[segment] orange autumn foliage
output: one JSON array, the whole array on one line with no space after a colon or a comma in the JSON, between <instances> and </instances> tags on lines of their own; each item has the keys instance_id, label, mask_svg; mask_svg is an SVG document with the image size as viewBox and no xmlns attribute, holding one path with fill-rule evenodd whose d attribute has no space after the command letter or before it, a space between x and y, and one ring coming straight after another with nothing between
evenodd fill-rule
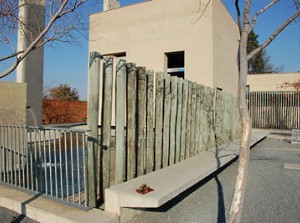
<instances>
[{"instance_id":1,"label":"orange autumn foliage","mask_svg":"<svg viewBox=\"0 0 300 223\"><path fill-rule=\"evenodd\" d=\"M75 123L79 123L86 122L87 118L87 102L81 101L68 101L58 100L44 99L43 102L43 112L42 114L43 124L54 124Z\"/></svg>"}]
</instances>

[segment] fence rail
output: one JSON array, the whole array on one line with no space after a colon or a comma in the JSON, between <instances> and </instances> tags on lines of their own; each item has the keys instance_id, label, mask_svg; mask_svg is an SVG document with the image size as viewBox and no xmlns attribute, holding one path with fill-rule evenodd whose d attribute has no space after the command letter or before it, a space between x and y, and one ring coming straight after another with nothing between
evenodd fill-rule
<instances>
[{"instance_id":1,"label":"fence rail","mask_svg":"<svg viewBox=\"0 0 300 223\"><path fill-rule=\"evenodd\" d=\"M300 91L276 91L274 92L251 92L248 94L249 108L251 116L252 122L252 126L255 128L260 128L283 129L300 129Z\"/></svg>"},{"instance_id":2,"label":"fence rail","mask_svg":"<svg viewBox=\"0 0 300 223\"><path fill-rule=\"evenodd\" d=\"M87 194L86 187L87 189L86 156L86 135L85 131L74 131L63 129L40 128L20 126L0 126L0 182L30 191L36 193L45 195L76 206L87 207Z\"/></svg>"}]
</instances>

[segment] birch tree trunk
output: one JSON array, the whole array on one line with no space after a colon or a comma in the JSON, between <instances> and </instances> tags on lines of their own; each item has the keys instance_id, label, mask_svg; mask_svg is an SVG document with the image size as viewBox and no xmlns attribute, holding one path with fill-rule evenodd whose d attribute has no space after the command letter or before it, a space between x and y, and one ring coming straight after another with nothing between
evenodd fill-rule
<instances>
[{"instance_id":1,"label":"birch tree trunk","mask_svg":"<svg viewBox=\"0 0 300 223\"><path fill-rule=\"evenodd\" d=\"M240 143L240 151L238 172L236 177L233 196L231 205L227 219L229 223L237 223L241 222L242 211L245 195L247 181L248 169L250 157L251 122L246 99L246 88L248 69L248 61L269 45L280 33L282 31L297 18L300 16L299 1L295 0L296 12L289 18L276 30L270 36L263 44L248 54L247 53L248 35L254 28L258 16L277 3L280 0L273 0L253 16L251 21L250 16L251 0L245 0L243 16L241 16L239 5L239 0L235 0L238 17L238 24L240 32L240 39L238 57L239 72L238 95L238 99L239 111L241 119L242 129L242 133Z\"/></svg>"},{"instance_id":2,"label":"birch tree trunk","mask_svg":"<svg viewBox=\"0 0 300 223\"><path fill-rule=\"evenodd\" d=\"M250 118L247 106L246 97L246 86L248 67L247 54L246 50L248 35L247 31L243 31L240 42L239 52L240 70L239 74L238 95L239 113L240 113L242 128L242 133L240 143L240 152L238 172L236 177L235 184L234 193L232 202L228 217L228 222L231 223L236 222L240 222L241 218L242 209L246 187L250 154L250 147L251 129L251 125Z\"/></svg>"}]
</instances>

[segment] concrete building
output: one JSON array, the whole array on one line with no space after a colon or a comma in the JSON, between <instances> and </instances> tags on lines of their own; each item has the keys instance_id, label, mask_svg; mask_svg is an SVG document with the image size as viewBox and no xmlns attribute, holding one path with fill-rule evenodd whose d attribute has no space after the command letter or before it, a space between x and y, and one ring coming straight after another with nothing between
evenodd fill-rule
<instances>
[{"instance_id":1,"label":"concrete building","mask_svg":"<svg viewBox=\"0 0 300 223\"><path fill-rule=\"evenodd\" d=\"M279 87L285 82L294 82L300 80L300 72L295 72L297 73L285 73L265 74L258 74L248 75L247 78L247 83L250 87L250 91L284 91L293 90L289 88L284 89Z\"/></svg>"},{"instance_id":2,"label":"concrete building","mask_svg":"<svg viewBox=\"0 0 300 223\"><path fill-rule=\"evenodd\" d=\"M96 51L106 56L110 55L124 58L129 62L135 63L139 66L143 66L156 71L164 71L205 85L211 87L224 89L222 90L236 95L238 78L237 55L239 35L238 27L228 11L220 0L152 0L124 7L117 8L94 14L90 16L90 32L89 51Z\"/></svg>"}]
</instances>

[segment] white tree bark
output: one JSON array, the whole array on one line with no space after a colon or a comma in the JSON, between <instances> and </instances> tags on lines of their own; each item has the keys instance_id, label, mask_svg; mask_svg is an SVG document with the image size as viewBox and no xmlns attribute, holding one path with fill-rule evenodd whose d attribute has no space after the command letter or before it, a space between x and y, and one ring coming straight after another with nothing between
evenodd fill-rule
<instances>
[{"instance_id":1,"label":"white tree bark","mask_svg":"<svg viewBox=\"0 0 300 223\"><path fill-rule=\"evenodd\" d=\"M248 170L250 155L251 122L246 99L246 88L248 69L248 62L251 58L264 49L290 24L300 15L299 7L297 7L297 11L287 20L259 47L248 54L247 53L247 47L248 35L255 26L258 16L278 2L280 0L273 0L266 6L253 16L252 23L250 25L250 16L251 0L245 0L245 3L243 16L241 16L239 4L239 0L235 0L238 17L238 22L240 33L239 53L238 58L239 66L238 101L242 127L242 133L240 143L240 151L238 172L235 181L234 192L230 209L227 219L229 223L236 223L241 222L242 212L245 195L247 180Z\"/></svg>"}]
</instances>

